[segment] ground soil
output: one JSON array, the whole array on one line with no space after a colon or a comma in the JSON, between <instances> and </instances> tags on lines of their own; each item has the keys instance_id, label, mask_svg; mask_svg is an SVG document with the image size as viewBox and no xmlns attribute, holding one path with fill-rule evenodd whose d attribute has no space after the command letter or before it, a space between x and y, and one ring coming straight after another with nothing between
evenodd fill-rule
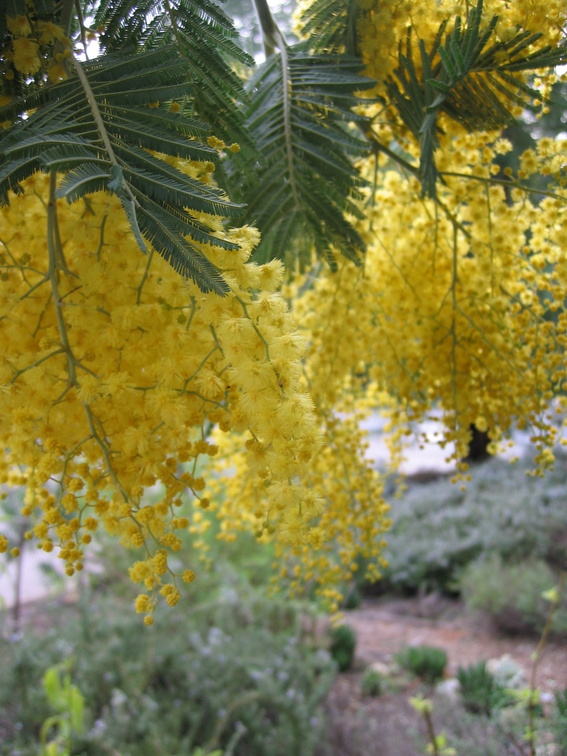
<instances>
[{"instance_id":1,"label":"ground soil","mask_svg":"<svg viewBox=\"0 0 567 756\"><path fill-rule=\"evenodd\" d=\"M466 610L461 603L433 594L421 599L380 599L364 602L360 608L346 614L345 621L355 629L357 636L357 656L364 665L377 661L389 661L402 646L424 644L442 647L448 655L448 676L454 676L458 667L508 654L523 668L529 681L533 665L532 657L538 642L538 637L506 636L498 633L486 618L479 614ZM552 639L545 644L536 675L536 686L542 690L550 693L567 688L567 639Z\"/></svg>"},{"instance_id":2,"label":"ground soil","mask_svg":"<svg viewBox=\"0 0 567 756\"><path fill-rule=\"evenodd\" d=\"M402 690L388 691L376 698L362 698L360 686L363 673L372 663L388 664L403 646L424 644L442 647L448 655L448 677L453 677L459 667L509 654L523 669L529 682L533 667L533 654L538 642L537 638L521 636L503 636L492 627L487 619L465 609L461 603L434 595L419 599L378 599L364 601L360 608L345 614L344 621L353 627L357 636L357 648L355 664L350 672L338 676L327 702L330 748L325 749L324 756L419 756L425 752L426 738L424 723L408 703L410 697L423 692L417 681ZM552 694L567 687L567 640L551 639L545 646L538 666L535 683L542 692L544 701L552 699ZM474 752L475 756L519 754L528 753L520 744L496 742L496 734L486 731L470 735L478 744L467 753L458 750L459 756L468 756ZM449 734L452 723L460 727L458 703L450 703L447 708L436 700L434 715L438 720L438 730L445 727ZM552 748L545 753L560 754Z\"/></svg>"}]
</instances>

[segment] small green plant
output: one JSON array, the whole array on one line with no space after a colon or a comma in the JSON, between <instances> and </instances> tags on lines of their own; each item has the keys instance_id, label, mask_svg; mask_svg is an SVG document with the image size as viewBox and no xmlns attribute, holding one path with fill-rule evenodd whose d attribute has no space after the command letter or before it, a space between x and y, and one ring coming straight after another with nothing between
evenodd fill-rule
<instances>
[{"instance_id":1,"label":"small green plant","mask_svg":"<svg viewBox=\"0 0 567 756\"><path fill-rule=\"evenodd\" d=\"M346 671L351 667L354 655L356 644L356 636L354 630L348 625L341 625L331 629L331 639L330 652L332 657L336 662L340 672Z\"/></svg>"},{"instance_id":2,"label":"small green plant","mask_svg":"<svg viewBox=\"0 0 567 756\"><path fill-rule=\"evenodd\" d=\"M410 698L410 704L416 712L423 715L426 727L429 742L426 749L426 753L435 756L457 756L456 749L447 745L447 737L445 731L436 734L434 727L432 718L433 704L431 700L420 696Z\"/></svg>"},{"instance_id":3,"label":"small green plant","mask_svg":"<svg viewBox=\"0 0 567 756\"><path fill-rule=\"evenodd\" d=\"M561 691L554 694L554 706L551 715L551 729L553 733L557 747L559 748L559 753L567 753L567 687Z\"/></svg>"},{"instance_id":4,"label":"small green plant","mask_svg":"<svg viewBox=\"0 0 567 756\"><path fill-rule=\"evenodd\" d=\"M68 660L62 664L53 666L47 669L43 678L43 687L50 706L56 713L46 719L43 723L40 730L41 756L70 756L72 739L73 735L81 735L84 730L84 719L85 699L78 687L71 682L71 676L69 670L72 663Z\"/></svg>"},{"instance_id":5,"label":"small green plant","mask_svg":"<svg viewBox=\"0 0 567 756\"><path fill-rule=\"evenodd\" d=\"M341 608L347 611L358 609L360 607L362 600L362 596L358 587L355 583L345 589L344 594L344 598L341 605Z\"/></svg>"},{"instance_id":6,"label":"small green plant","mask_svg":"<svg viewBox=\"0 0 567 756\"><path fill-rule=\"evenodd\" d=\"M446 652L441 648L424 645L406 647L394 656L395 661L404 669L428 683L433 684L439 681L443 678L448 661Z\"/></svg>"},{"instance_id":7,"label":"small green plant","mask_svg":"<svg viewBox=\"0 0 567 756\"><path fill-rule=\"evenodd\" d=\"M483 660L477 664L472 664L466 667L458 667L457 678L459 682L462 701L465 708L471 713L489 716L496 710L513 703L513 699L503 686L497 684L493 674L487 668L486 664Z\"/></svg>"},{"instance_id":8,"label":"small green plant","mask_svg":"<svg viewBox=\"0 0 567 756\"><path fill-rule=\"evenodd\" d=\"M377 697L381 695L383 688L383 676L376 670L370 668L364 672L361 682L361 692L364 697Z\"/></svg>"}]
</instances>

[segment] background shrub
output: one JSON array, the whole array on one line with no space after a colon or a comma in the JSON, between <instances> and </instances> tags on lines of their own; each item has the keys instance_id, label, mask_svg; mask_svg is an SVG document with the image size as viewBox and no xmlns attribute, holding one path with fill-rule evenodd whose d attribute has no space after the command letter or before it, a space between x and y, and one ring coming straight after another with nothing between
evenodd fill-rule
<instances>
[{"instance_id":1,"label":"background shrub","mask_svg":"<svg viewBox=\"0 0 567 756\"><path fill-rule=\"evenodd\" d=\"M14 726L0 730L0 752L36 756L40 725L51 712L40 685L45 668L72 658L72 680L87 701L87 732L74 746L73 756L102 756L112 750L132 756L188 754L199 745L207 751L226 747L233 740L233 756L311 756L324 724L321 704L336 673L329 653L303 634L305 605L227 593L219 600L196 606L189 614L180 610L158 616L154 627L146 628L134 612L124 611L123 599L116 603L102 598L90 603L88 631L78 619L76 607L68 607L49 631L0 640L0 706Z\"/></svg>"},{"instance_id":2,"label":"background shrub","mask_svg":"<svg viewBox=\"0 0 567 756\"><path fill-rule=\"evenodd\" d=\"M361 681L361 692L363 697L376 697L381 695L383 686L383 677L377 670L370 668L364 672Z\"/></svg>"},{"instance_id":3,"label":"background shrub","mask_svg":"<svg viewBox=\"0 0 567 756\"><path fill-rule=\"evenodd\" d=\"M463 491L446 477L426 484L412 486L399 498L392 498L392 529L387 535L388 545L384 553L389 565L383 571L384 578L373 586L364 586L365 591L385 592L392 589L406 594L424 590L440 590L451 594L458 593L460 577L467 565L483 554L497 553L505 560L519 560L531 554L559 567L567 568L567 509L564 505L567 495L567 458L559 452L555 469L546 474L545 478L527 477L526 473L532 466L528 458L513 465L501 459L492 459L472 469L472 479Z\"/></svg>"},{"instance_id":4,"label":"background shrub","mask_svg":"<svg viewBox=\"0 0 567 756\"><path fill-rule=\"evenodd\" d=\"M546 621L549 609L549 602L542 597L542 593L555 585L558 579L547 564L542 560L533 557L519 563L505 564L498 553L470 565L463 574L461 584L463 595L468 605L472 608L481 610L487 614L499 630L510 633L541 633ZM556 634L567 634L567 605L564 600L563 606L554 615L552 629Z\"/></svg>"}]
</instances>

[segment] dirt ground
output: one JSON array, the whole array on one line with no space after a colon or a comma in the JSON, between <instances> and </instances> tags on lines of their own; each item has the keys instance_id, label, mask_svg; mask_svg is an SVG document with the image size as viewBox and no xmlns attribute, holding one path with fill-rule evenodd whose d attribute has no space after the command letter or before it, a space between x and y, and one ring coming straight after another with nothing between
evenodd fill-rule
<instances>
[{"instance_id":1,"label":"dirt ground","mask_svg":"<svg viewBox=\"0 0 567 756\"><path fill-rule=\"evenodd\" d=\"M424 644L442 647L449 657L448 676L454 676L458 667L510 654L515 661L522 666L529 681L533 665L532 657L539 639L520 636L504 636L495 632L488 621L478 614L465 610L461 604L432 594L423 599L365 601L361 608L346 614L344 621L355 629L357 636L357 656L364 665L377 661L387 661L403 646ZM536 685L540 690L551 693L567 687L567 641L552 640L546 643L537 672Z\"/></svg>"},{"instance_id":2,"label":"dirt ground","mask_svg":"<svg viewBox=\"0 0 567 756\"><path fill-rule=\"evenodd\" d=\"M363 671L374 662L389 663L396 652L406 645L424 644L443 647L449 659L447 677L453 677L459 667L509 654L524 670L529 681L533 665L532 657L539 639L534 638L502 636L493 629L488 621L467 610L459 603L433 595L422 599L393 600L389 599L366 600L359 609L345 613L344 621L356 630L357 640L356 660L352 672L338 676L327 702L330 747L321 756L420 756L425 753L426 741L424 723L409 704L409 698L421 692L417 682L400 692L387 691L377 698L362 698L360 686ZM460 756L504 756L528 753L517 743L500 741L501 732L489 731L472 716L465 722L456 703L436 702L433 717L439 731L446 728L448 733L453 730L472 740L469 752L457 751ZM544 648L536 677L536 685L549 701L553 692L567 688L567 641L550 640ZM551 748L544 753L560 754Z\"/></svg>"}]
</instances>

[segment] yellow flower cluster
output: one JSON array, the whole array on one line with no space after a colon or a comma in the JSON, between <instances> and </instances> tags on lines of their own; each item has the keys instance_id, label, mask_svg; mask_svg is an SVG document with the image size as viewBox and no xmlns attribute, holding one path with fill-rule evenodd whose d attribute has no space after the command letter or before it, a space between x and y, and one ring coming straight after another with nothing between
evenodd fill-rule
<instances>
[{"instance_id":1,"label":"yellow flower cluster","mask_svg":"<svg viewBox=\"0 0 567 756\"><path fill-rule=\"evenodd\" d=\"M279 261L260 266L245 263L259 238L256 229L245 227L224 232L221 219L201 214L197 218L218 236L239 244L238 252L202 245L202 250L222 271L232 290L226 297L201 293L195 285L184 280L157 255L141 255L117 199L101 192L71 206L53 199L54 182L38 174L27 182L25 192L0 212L0 304L2 363L0 370L0 440L7 453L0 461L1 483L26 486L23 514L36 522L28 537L35 537L46 552L58 547L69 574L83 567L83 550L100 523L127 548L143 548L144 556L131 567L130 576L146 590L136 608L150 614L160 593L171 606L179 600L177 577L188 583L195 577L190 570L174 575L168 557L180 549L179 533L200 525L202 511L196 510L194 521L178 515L178 507L187 497L206 508L209 504L201 462L223 452L209 440L210 429L218 427L222 436L238 435L237 445L258 451L260 464L251 453L249 473L257 478L262 491L262 522L285 541L304 542L315 512L313 492L297 484L321 440L310 397L301 386L300 340L284 299L276 292L284 274ZM165 494L161 500L149 505L143 492L158 483ZM196 179L203 173L202 166L179 162L180 167ZM248 502L239 497L238 504L244 518Z\"/></svg>"},{"instance_id":2,"label":"yellow flower cluster","mask_svg":"<svg viewBox=\"0 0 567 756\"><path fill-rule=\"evenodd\" d=\"M359 4L361 11L358 26L361 54L367 66L368 75L381 81L396 68L399 42L404 43L409 26L413 27L420 38L425 41L426 49L431 49L441 23L446 19L453 19L458 16L465 20L470 4L464 0L439 0L435 2L413 2L409 0L362 0ZM485 0L483 6L485 19L490 20L495 14L500 18L495 30L497 39L506 41L512 33L521 30L543 33L536 46L556 45L561 41L567 18L567 9L564 2L557 0L515 0L509 3L498 0ZM312 2L308 0L301 6L308 7Z\"/></svg>"},{"instance_id":3,"label":"yellow flower cluster","mask_svg":"<svg viewBox=\"0 0 567 756\"><path fill-rule=\"evenodd\" d=\"M11 35L11 39L0 55L0 65L2 69L1 79L5 85L14 79L16 73L31 76L46 70L48 78L54 82L66 78L65 60L71 55L71 41L65 34L62 28L51 21L39 16L34 4L29 4L26 14L6 16L6 25Z\"/></svg>"},{"instance_id":4,"label":"yellow flower cluster","mask_svg":"<svg viewBox=\"0 0 567 756\"><path fill-rule=\"evenodd\" d=\"M319 404L321 390L331 407L339 397L332 375L344 375L348 385L359 384L366 402L377 407L389 404L398 440L410 421L423 419L431 410L442 411L446 431L442 443L456 443L455 460L466 456L471 424L489 432L493 450L514 426L531 429L539 473L553 463L553 447L561 436L563 396L567 387L565 352L567 345L567 270L564 251L567 240L567 195L563 191L567 142L544 139L520 160L524 178L540 168L558 181L535 203L520 180L493 179L495 154L508 152L510 145L487 134L446 138L440 151L440 169L463 175L448 175L437 202L421 199L419 183L391 170L379 170L366 224L361 229L369 246L363 270L345 262L338 275L324 275L301 297L295 310L310 335L312 359L307 359L312 393Z\"/></svg>"},{"instance_id":5,"label":"yellow flower cluster","mask_svg":"<svg viewBox=\"0 0 567 756\"><path fill-rule=\"evenodd\" d=\"M330 380L331 367L348 382L362 376L365 398L376 406L387 404L393 420L393 439L398 449L409 422L440 408L447 428L442 443L456 442L456 460L466 454L471 425L488 430L495 447L515 423L532 429L539 471L553 463L552 447L560 435L562 400L555 398L565 391L566 300L567 290L562 251L566 244L565 141L544 138L521 156L520 169L514 180L509 169L503 177L493 159L510 151L512 146L496 132L468 135L461 125L444 117L435 163L445 177L436 201L422 200L418 181L391 169L384 158L362 168L375 186L364 208L368 219L359 227L369 247L363 271L345 262L338 276L322 276L295 308L309 331L310 351L318 359L308 360L308 368L316 373L309 384L316 398L319 386L332 393L339 386ZM468 3L452 0L433 3L362 0L358 43L369 75L378 79L377 92L388 101L384 80L396 67L399 47L411 25L429 50L443 20L466 15ZM567 23L566 3L523 0L513 3L485 0L484 17L500 16L495 33L503 41L521 28L544 33L533 49L562 40ZM394 140L416 158L421 146L383 101L371 110L374 133L385 146ZM536 173L556 182L540 196L530 194L525 183ZM545 94L556 79L552 71L534 83ZM329 396L329 407L341 395ZM551 19L543 27L540 18Z\"/></svg>"},{"instance_id":6,"label":"yellow flower cluster","mask_svg":"<svg viewBox=\"0 0 567 756\"><path fill-rule=\"evenodd\" d=\"M446 429L441 444L456 443L455 460L466 454L471 425L488 432L495 448L515 426L531 428L540 471L553 463L553 447L561 434L561 395L566 392L567 298L566 142L544 139L522 155L518 175L500 174L494 159L512 148L499 134L466 135L458 124L445 120L435 161L444 178L436 200L422 199L420 184L384 162L361 167L374 181L359 228L369 247L363 268L344 261L336 275L325 271L315 278L299 276L284 286L282 264L253 265L247 261L259 235L254 228L225 230L222 219L195 213L196 220L219 237L239 244L238 252L200 244L200 249L223 273L231 291L224 297L206 293L181 278L156 254L142 257L117 199L99 193L71 206L54 200L55 178L33 177L9 208L0 210L0 343L4 357L0 370L0 439L7 454L0 459L0 484L26 487L23 514L35 520L30 534L46 552L57 548L70 574L83 567L83 551L101 525L127 548L142 550L129 575L142 588L134 606L150 625L157 600L175 607L195 572L176 564L183 531L203 536L214 516L220 520L220 538L229 541L243 528L275 543L278 573L296 593L311 585L331 605L337 604L336 586L360 569L359 555L370 560L369 576L377 574L388 514L379 477L366 457L368 442L360 423L372 408L386 407L392 418L393 445L398 449L409 422L441 410ZM369 74L383 79L391 70L410 21L429 44L443 18L467 10L464 1L417 3L363 0L360 42ZM552 13L543 42L555 43L567 11L563 3L526 0L511 4L486 0L485 13L503 10L499 35ZM11 47L5 62L26 75L35 64L22 53L59 38L40 37L36 20L23 16L10 19ZM386 144L392 136L416 156L420 147L395 118L372 124ZM210 184L213 164L175 163L193 178ZM526 183L537 172L551 182L533 202ZM162 492L153 504L146 495L149 488ZM227 149L223 141L211 136L211 147ZM0 552L11 551L7 539L0 536ZM187 499L195 505L186 512L178 508Z\"/></svg>"},{"instance_id":7,"label":"yellow flower cluster","mask_svg":"<svg viewBox=\"0 0 567 756\"><path fill-rule=\"evenodd\" d=\"M448 21L447 29L449 33L458 15L464 22L471 4L466 0L438 0L434 2L407 0L361 0L358 4L358 49L365 66L364 74L376 80L376 87L366 92L367 96L379 95L379 105L366 108L365 112L376 120L375 128L380 131L382 142L394 138L413 154L417 154L418 146L393 110L386 106L390 99L385 84L387 77L392 75L397 66L400 46L405 55L408 31L411 26L414 49L414 65L418 76L421 71L421 61L417 46L417 39L423 40L426 50L432 49L442 22ZM522 54L528 54L547 45L554 47L564 39L567 26L567 3L558 0L516 0L507 3L501 0L483 0L483 17L487 23L496 15L499 19L495 27L493 40L505 42L521 30L541 34L540 38L523 50ZM541 92L543 97L547 96L556 77L552 70L529 83ZM313 4L313 0L299 0L296 17ZM517 105L513 114L519 116L523 110ZM510 102L502 96L505 107L510 108ZM492 86L493 93L499 97L498 90ZM297 32L302 33L299 23ZM540 112L546 112L545 106Z\"/></svg>"}]
</instances>

